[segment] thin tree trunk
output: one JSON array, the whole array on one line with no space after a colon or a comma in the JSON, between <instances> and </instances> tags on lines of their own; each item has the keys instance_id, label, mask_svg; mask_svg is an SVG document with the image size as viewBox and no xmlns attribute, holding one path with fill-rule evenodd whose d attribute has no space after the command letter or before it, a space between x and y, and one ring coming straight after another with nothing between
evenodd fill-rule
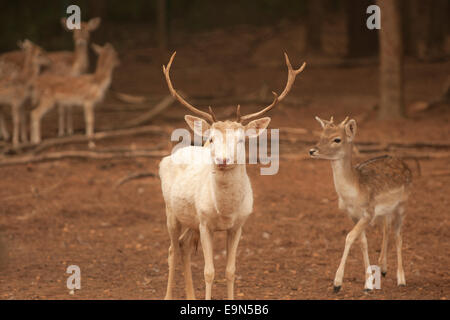
<instances>
[{"instance_id":1,"label":"thin tree trunk","mask_svg":"<svg viewBox=\"0 0 450 320\"><path fill-rule=\"evenodd\" d=\"M375 56L378 50L377 34L376 30L369 30L366 25L366 23L368 16L366 12L368 6L374 4L374 0L345 0L345 6L346 12L348 41L347 48L347 56L350 58L354 58L368 56Z\"/></svg>"},{"instance_id":2,"label":"thin tree trunk","mask_svg":"<svg viewBox=\"0 0 450 320\"><path fill-rule=\"evenodd\" d=\"M380 99L379 118L384 119L398 118L404 116L403 86L403 49L401 25L400 0L378 0L377 3L381 10L381 28L379 31L380 55Z\"/></svg>"},{"instance_id":3,"label":"thin tree trunk","mask_svg":"<svg viewBox=\"0 0 450 320\"><path fill-rule=\"evenodd\" d=\"M308 0L307 4L308 8L307 23L307 48L308 52L314 53L318 53L322 52L322 42L321 38L322 32L322 26L324 15L324 11L323 0Z\"/></svg>"},{"instance_id":4,"label":"thin tree trunk","mask_svg":"<svg viewBox=\"0 0 450 320\"><path fill-rule=\"evenodd\" d=\"M158 42L160 50L161 58L164 59L167 53L168 47L168 42L167 19L167 0L157 0L157 34Z\"/></svg>"}]
</instances>

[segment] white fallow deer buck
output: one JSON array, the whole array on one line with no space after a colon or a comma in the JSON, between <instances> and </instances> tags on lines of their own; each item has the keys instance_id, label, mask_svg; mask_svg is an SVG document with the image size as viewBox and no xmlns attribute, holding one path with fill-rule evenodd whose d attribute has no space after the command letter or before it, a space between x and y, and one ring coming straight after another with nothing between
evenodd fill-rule
<instances>
[{"instance_id":1,"label":"white fallow deer buck","mask_svg":"<svg viewBox=\"0 0 450 320\"><path fill-rule=\"evenodd\" d=\"M245 145L245 136L256 137L267 127L270 121L269 117L259 118L283 100L290 90L297 75L304 69L305 63L297 70L293 69L286 54L285 58L288 69L288 77L285 89L278 97L274 92L275 98L271 104L258 112L242 116L238 105L236 121L218 121L209 107L209 113L201 111L190 104L179 95L172 85L169 74L175 56L174 52L167 66L163 70L170 93L186 108L202 118L186 115L185 119L190 128L198 135L207 139L205 146L190 146L178 149L173 154L162 159L159 169L162 187L162 191L166 206L167 224L171 244L169 250L168 261L169 269L166 299L172 299L176 260L180 253L184 267L185 287L187 299L195 299L190 262L192 249L200 240L205 261L204 276L206 285L205 299L211 299L212 284L215 274L213 258L213 232L218 231L227 231L227 263L226 267L227 295L229 299L234 299L234 285L236 256L243 225L253 210L253 194L245 163L235 163L232 158L237 154L236 149ZM193 156L209 160L209 163L201 162L179 164L178 158ZM227 130L233 134L225 134Z\"/></svg>"},{"instance_id":2,"label":"white fallow deer buck","mask_svg":"<svg viewBox=\"0 0 450 320\"><path fill-rule=\"evenodd\" d=\"M387 258L388 236L392 222L394 227L397 252L397 285L402 286L406 285L405 277L402 262L402 238L401 231L405 204L409 195L412 178L411 170L402 160L389 156L383 156L371 159L359 164L354 167L352 163L352 152L353 144L356 133L356 121L347 117L342 123L335 125L332 117L330 121L325 120L315 117L324 130L317 145L310 150L310 156L314 158L331 160L335 188L338 195L338 203L339 209L345 211L356 224L346 236L345 247L340 264L334 279L334 291L338 292L342 285L345 265L349 251L354 241L359 238L361 242L366 278L364 290L371 290L368 279L372 275L369 262L368 247L365 231L366 227L373 224L379 219L383 219L383 240L379 260L382 275L385 276L387 271Z\"/></svg>"}]
</instances>

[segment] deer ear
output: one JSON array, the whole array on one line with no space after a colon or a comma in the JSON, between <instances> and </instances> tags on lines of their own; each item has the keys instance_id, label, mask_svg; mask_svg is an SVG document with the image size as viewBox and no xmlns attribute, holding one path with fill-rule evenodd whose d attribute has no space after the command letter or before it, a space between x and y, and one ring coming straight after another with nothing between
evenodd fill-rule
<instances>
[{"instance_id":1,"label":"deer ear","mask_svg":"<svg viewBox=\"0 0 450 320\"><path fill-rule=\"evenodd\" d=\"M349 141L353 141L354 138L357 130L356 120L352 119L348 121L345 126L345 132Z\"/></svg>"},{"instance_id":2,"label":"deer ear","mask_svg":"<svg viewBox=\"0 0 450 320\"><path fill-rule=\"evenodd\" d=\"M200 118L193 116L189 115L185 115L185 121L194 132L197 135L202 137L206 136L205 132L210 129L210 125L204 120Z\"/></svg>"},{"instance_id":3,"label":"deer ear","mask_svg":"<svg viewBox=\"0 0 450 320\"><path fill-rule=\"evenodd\" d=\"M60 19L61 24L64 29L64 30L69 31L70 31L67 27L67 18L64 17Z\"/></svg>"},{"instance_id":4,"label":"deer ear","mask_svg":"<svg viewBox=\"0 0 450 320\"><path fill-rule=\"evenodd\" d=\"M87 27L89 31L93 31L97 29L99 26L101 22L101 18L100 17L96 17L89 20L87 24Z\"/></svg>"},{"instance_id":5,"label":"deer ear","mask_svg":"<svg viewBox=\"0 0 450 320\"><path fill-rule=\"evenodd\" d=\"M264 129L266 129L269 124L271 120L271 118L269 117L265 117L260 119L254 120L249 123L245 126L245 130L246 134L249 138L253 138L257 137L261 134Z\"/></svg>"}]
</instances>

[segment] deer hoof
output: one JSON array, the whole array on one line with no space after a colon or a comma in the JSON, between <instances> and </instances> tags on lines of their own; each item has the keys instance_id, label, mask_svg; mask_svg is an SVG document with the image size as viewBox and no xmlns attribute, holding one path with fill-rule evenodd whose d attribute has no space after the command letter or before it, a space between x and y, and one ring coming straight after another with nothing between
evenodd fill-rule
<instances>
[{"instance_id":1,"label":"deer hoof","mask_svg":"<svg viewBox=\"0 0 450 320\"><path fill-rule=\"evenodd\" d=\"M382 271L381 274L383 277L386 277L387 272L386 271Z\"/></svg>"},{"instance_id":2,"label":"deer hoof","mask_svg":"<svg viewBox=\"0 0 450 320\"><path fill-rule=\"evenodd\" d=\"M342 286L334 286L333 290L334 288L334 293L338 293L340 291L341 287Z\"/></svg>"}]
</instances>

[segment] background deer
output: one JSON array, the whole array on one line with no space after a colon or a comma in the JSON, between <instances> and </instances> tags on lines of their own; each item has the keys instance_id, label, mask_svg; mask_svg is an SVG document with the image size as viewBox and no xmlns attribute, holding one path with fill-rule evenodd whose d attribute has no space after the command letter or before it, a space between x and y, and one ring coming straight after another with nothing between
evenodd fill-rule
<instances>
[{"instance_id":1,"label":"background deer","mask_svg":"<svg viewBox=\"0 0 450 320\"><path fill-rule=\"evenodd\" d=\"M97 103L103 100L106 91L109 87L112 79L112 74L115 67L119 65L119 61L117 53L110 43L102 47L94 44L92 46L94 50L99 56L95 73L91 74L86 74L74 77L68 76L56 75L49 73L39 76L37 80L34 89L33 97L35 101L39 101L39 105L31 112L31 141L38 144L41 140L41 132L40 123L43 116L56 105L61 107L82 106L84 110L86 133L87 136L92 136L94 129L94 108ZM91 141L90 146L95 145Z\"/></svg>"},{"instance_id":2,"label":"background deer","mask_svg":"<svg viewBox=\"0 0 450 320\"><path fill-rule=\"evenodd\" d=\"M234 286L236 254L243 226L253 209L253 194L245 164L235 163L233 157L240 146L245 148L245 131L255 128L254 134L248 137L255 137L269 125L270 117L258 118L271 109L287 95L293 85L296 75L302 71L305 64L298 70L293 69L286 54L285 55L288 72L287 84L280 96L275 95L273 103L261 111L241 117L238 105L236 121L218 121L210 108L209 113L198 110L181 97L174 89L169 76L170 68L176 53L174 53L167 66L163 70L170 92L181 104L202 118L186 115L185 119L190 128L198 135L208 139L207 145L202 147L194 146L185 147L162 159L159 171L163 195L166 205L167 225L171 242L168 259L169 271L166 299L172 299L176 259L180 253L183 260L187 299L195 299L190 262L191 250L200 238L205 261L204 276L206 285L205 298L210 299L215 272L213 258L213 232L218 231L227 231L227 261L226 272L228 299L234 299ZM210 160L210 162L180 164L179 159L184 159L194 156ZM226 130L232 130L233 134L226 134ZM244 121L251 121L244 126ZM183 226L184 231L180 238Z\"/></svg>"},{"instance_id":3,"label":"background deer","mask_svg":"<svg viewBox=\"0 0 450 320\"><path fill-rule=\"evenodd\" d=\"M98 28L101 22L101 18L97 17L85 22L80 22L80 29L69 30L66 26L66 19L62 17L61 22L65 30L73 31L74 51L58 51L46 53L50 61L44 73L49 73L57 75L70 76L76 76L87 73L89 69L89 56L88 51L89 45L90 33ZM0 55L0 61L4 63L8 68L3 68L2 76L6 76L19 72L24 65L25 55L23 51L17 50ZM73 124L71 107L58 109L59 115L59 128L58 132L60 136L64 134L67 128L67 134L73 134ZM65 112L67 108L67 113Z\"/></svg>"},{"instance_id":4,"label":"background deer","mask_svg":"<svg viewBox=\"0 0 450 320\"><path fill-rule=\"evenodd\" d=\"M353 143L356 133L356 121L352 119L348 121L348 117L338 125L333 124L333 116L329 122L316 117L323 129L321 137L317 145L310 150L310 156L314 158L331 160L335 188L338 195L339 209L345 211L356 224L346 237L344 252L334 280L334 291L338 293L342 284L345 265L349 251L355 239L360 238L366 275L365 290L369 290L367 280L371 273L368 269L370 265L368 253L368 248L365 230L368 225L374 223L377 218L383 219L383 239L379 262L384 277L387 271L387 258L388 236L391 223L393 223L397 250L397 282L400 287L406 285L402 261L402 238L401 231L405 204L409 194L412 177L410 169L403 161L389 156L374 158L353 167L352 162L352 151Z\"/></svg>"},{"instance_id":5,"label":"background deer","mask_svg":"<svg viewBox=\"0 0 450 320\"><path fill-rule=\"evenodd\" d=\"M18 43L22 49L25 59L24 63L17 74L10 73L4 78L0 79L0 105L10 105L13 122L13 131L12 140L13 146L18 146L20 139L23 143L27 141L27 131L24 107L25 102L31 97L32 84L39 74L41 67L50 63L44 51L38 46L28 40ZM0 110L0 133L5 140L9 139L9 135L2 110Z\"/></svg>"}]
</instances>

